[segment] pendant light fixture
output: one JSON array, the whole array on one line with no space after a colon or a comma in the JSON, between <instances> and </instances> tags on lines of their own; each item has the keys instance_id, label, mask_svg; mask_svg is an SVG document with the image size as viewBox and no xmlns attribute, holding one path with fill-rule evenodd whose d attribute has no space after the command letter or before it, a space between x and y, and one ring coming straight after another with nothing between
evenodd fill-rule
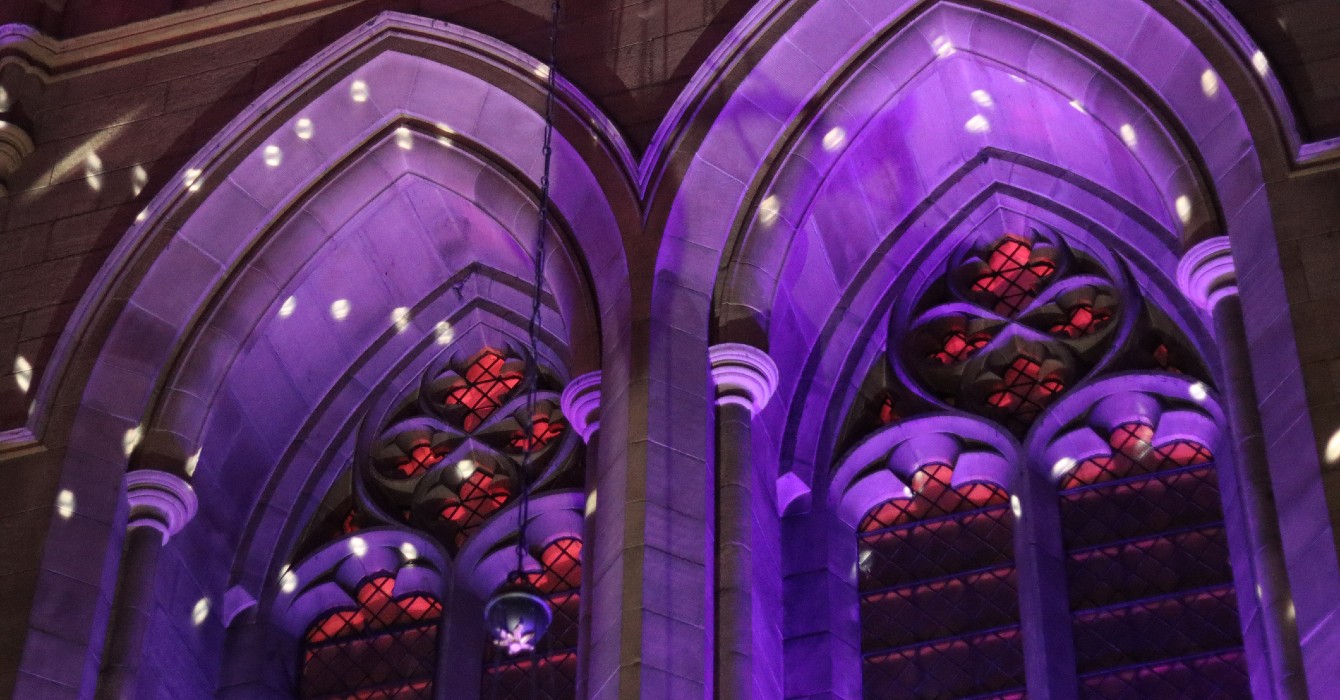
<instances>
[{"instance_id":1,"label":"pendant light fixture","mask_svg":"<svg viewBox=\"0 0 1340 700\"><path fill-rule=\"evenodd\" d=\"M494 643L502 652L512 656L532 652L547 630L552 619L552 612L547 602L525 572L525 560L529 546L527 535L529 516L529 473L531 453L536 446L532 438L536 394L539 381L538 336L540 332L546 239L550 221L550 183L555 92L555 64L560 4L555 0L550 5L549 51L543 74L546 84L542 154L543 164L540 185L532 303L528 327L528 351L525 361L525 374L528 396L521 426L526 436L518 475L519 499L517 517L516 565L505 584L496 591L485 606L485 619Z\"/></svg>"}]
</instances>

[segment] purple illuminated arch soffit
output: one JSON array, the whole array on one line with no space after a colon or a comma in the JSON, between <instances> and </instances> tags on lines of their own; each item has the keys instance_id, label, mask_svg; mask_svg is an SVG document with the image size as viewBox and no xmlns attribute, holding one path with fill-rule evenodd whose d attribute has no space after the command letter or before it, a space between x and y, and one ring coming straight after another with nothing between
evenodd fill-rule
<instances>
[{"instance_id":1,"label":"purple illuminated arch soffit","mask_svg":"<svg viewBox=\"0 0 1340 700\"><path fill-rule=\"evenodd\" d=\"M1008 208L1049 227L1077 246L1113 252L1151 304L1178 321L1211 368L1219 363L1205 317L1182 297L1174 283L1177 260L1188 247L1208 236L1228 235L1238 262L1249 338L1271 333L1272 343L1252 345L1258 387L1302 395L1292 334L1274 331L1283 285L1264 182L1312 157L1298 141L1273 79L1253 69L1251 42L1211 7L1186 8L1136 2L1102 6L1044 3L819 3L761 6L741 26L741 33L772 37L741 48L747 68L711 62L722 85L720 101L697 113L692 148L681 145L665 169L675 176L652 181L647 218L664 229L651 306L691 323L651 337L652 367L681 367L660 357L674 341L747 342L768 349L783 378L775 398L762 414L762 431L776 445L784 503L819 502L841 424L865 374L884 350L878 338L893 300L943 271L941 263L963 222ZM1319 467L1313 449L1287 450L1279 456L1278 479L1300 489L1318 483ZM1268 443L1294 420L1264 407ZM1307 625L1322 624L1329 602L1318 599ZM1321 577L1337 573L1334 556L1315 562ZM697 456L703 448L687 442L670 447ZM1136 20L1110 23L1115 12ZM1325 512L1312 514L1324 529Z\"/></svg>"},{"instance_id":2,"label":"purple illuminated arch soffit","mask_svg":"<svg viewBox=\"0 0 1340 700\"><path fill-rule=\"evenodd\" d=\"M77 310L52 369L63 383L39 399L37 420L50 444L70 444L61 482L77 492L117 494L128 456L142 466L187 465L205 507L170 565L191 568L194 580L212 591L240 585L261 599L279 585L274 555L288 551L338 468L351 461L359 419L375 402L407 391L431 359L460 338L487 335L522 348L532 262L543 86L534 60L479 34L425 20L387 13L331 46L268 92L220 133L151 204L114 253ZM554 219L545 273L543 360L562 380L624 358L600 326L625 324L629 306L622 242L634 208L627 196L628 155L607 121L561 79L555 153ZM120 507L114 499L80 498L80 515L109 535L92 539L82 530L54 527L50 541L65 554L46 563L53 573L46 595L60 596L61 561L73 555L102 559ZM86 643L94 666L102 633L89 610Z\"/></svg>"}]
</instances>

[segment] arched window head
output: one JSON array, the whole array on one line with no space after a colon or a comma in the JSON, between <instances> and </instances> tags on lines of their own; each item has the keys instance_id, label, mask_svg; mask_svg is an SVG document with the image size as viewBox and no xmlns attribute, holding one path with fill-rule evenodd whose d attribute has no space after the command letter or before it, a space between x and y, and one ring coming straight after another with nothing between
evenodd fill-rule
<instances>
[{"instance_id":1,"label":"arched window head","mask_svg":"<svg viewBox=\"0 0 1340 700\"><path fill-rule=\"evenodd\" d=\"M432 698L442 604L433 596L422 593L397 594L395 576L385 572L372 575L357 586L353 604L331 610L311 623L303 637L299 698L376 698L395 699Z\"/></svg>"},{"instance_id":2,"label":"arched window head","mask_svg":"<svg viewBox=\"0 0 1340 700\"><path fill-rule=\"evenodd\" d=\"M1002 487L986 482L973 482L956 487L951 484L953 469L948 464L937 463L923 467L913 477L905 495L892 498L871 510L858 528L863 532L896 526L923 519L939 517L992 505L998 505L1008 502L1008 496Z\"/></svg>"},{"instance_id":3,"label":"arched window head","mask_svg":"<svg viewBox=\"0 0 1340 700\"><path fill-rule=\"evenodd\" d=\"M1077 463L1062 479L1060 488L1067 489L1201 464L1209 462L1213 459L1208 448L1197 442L1186 440L1177 440L1155 447L1154 443L1154 428L1147 423L1131 422L1117 427L1110 433L1109 442L1113 451L1111 455L1094 456Z\"/></svg>"}]
</instances>

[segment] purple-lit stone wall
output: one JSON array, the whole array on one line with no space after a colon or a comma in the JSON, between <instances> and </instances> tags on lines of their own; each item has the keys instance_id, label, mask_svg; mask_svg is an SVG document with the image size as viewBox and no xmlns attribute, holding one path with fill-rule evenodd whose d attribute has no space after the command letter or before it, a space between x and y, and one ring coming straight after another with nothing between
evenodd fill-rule
<instances>
[{"instance_id":1,"label":"purple-lit stone wall","mask_svg":"<svg viewBox=\"0 0 1340 700\"><path fill-rule=\"evenodd\" d=\"M689 82L639 158L609 117L572 85L560 80L553 193L556 218L545 273L543 360L562 380L601 370L599 449L587 461L589 500L572 493L538 508L551 533L581 534L582 509L594 535L584 551L593 621L584 648L590 698L713 696L718 580L720 504L713 490L723 456L748 447L750 683L757 698L862 696L854 514L891 494L892 480L853 483L838 443L867 378L887 359L888 325L941 274L959 241L1040 227L1080 250L1124 262L1134 287L1179 326L1221 384L1226 373L1209 320L1175 285L1182 252L1208 236L1227 235L1236 261L1253 373L1308 682L1315 696L1338 684L1335 550L1323 446L1337 424L1333 303L1335 147L1301 144L1277 83L1253 64L1251 40L1197 11L1127 0L1096 5L1032 0L995 4L775 0L747 14ZM386 414L444 349L471 354L479 337L518 344L526 334L543 94L536 61L497 39L413 16L386 14L354 30L289 37L313 57L263 94L201 95L214 112L132 128L175 135L145 197L90 227L119 242L90 284L51 277L85 299L43 356L31 397L33 437L6 438L0 459L23 475L17 493L0 496L0 519L21 533L1 581L23 615L5 636L17 697L92 697L112 601L125 517L120 484L127 466L189 465L201 511L161 554L139 688L141 697L281 697L291 692L300 614L286 602L285 571L311 571L290 554L336 478L357 455L362 416ZM777 393L749 426L750 445L719 445L707 348L735 341L764 350L778 367ZM444 651L477 660L483 640L477 607L501 578L510 521L495 520L443 572L443 601L461 622L444 637ZM32 168L88 211L134 176L128 159L95 188L84 147L120 124L105 108L59 150L42 141ZM1264 653L1259 609L1244 594L1252 575L1232 498L1224 506L1249 660ZM35 193L6 199L6 231L31 229L43 249L65 240ZM1042 453L971 421L939 417L936 428L994 445L999 464L1041 463ZM91 85L71 78L50 88L73 122ZM132 106L170 99L156 83L121 100ZM1253 688L1269 688L1265 664L1252 664ZM203 49L188 55L205 67L224 60ZM19 189L41 190L26 170ZM1255 487L1225 479L1225 492ZM257 30L255 43L282 41Z\"/></svg>"}]
</instances>

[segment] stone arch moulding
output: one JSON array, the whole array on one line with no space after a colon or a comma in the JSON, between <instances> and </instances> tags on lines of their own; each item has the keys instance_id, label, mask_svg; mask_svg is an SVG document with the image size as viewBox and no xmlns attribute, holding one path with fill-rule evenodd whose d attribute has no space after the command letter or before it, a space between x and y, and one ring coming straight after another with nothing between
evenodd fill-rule
<instances>
[{"instance_id":1,"label":"stone arch moulding","mask_svg":"<svg viewBox=\"0 0 1340 700\"><path fill-rule=\"evenodd\" d=\"M907 141L950 142L939 154L876 180L885 191L856 198L902 208L882 214L897 222L913 215L931 223L914 236L929 236L960 213L931 201L952 175L994 178L998 187L1032 204L1045 203L1079 227L1106 229L1131 250L1150 242L1155 294L1170 302L1167 311L1193 320L1203 343L1208 320L1174 292L1175 265L1185 249L1208 235L1227 234L1243 273L1240 282L1249 336L1283 339L1252 345L1256 386L1263 391L1302 392L1292 334L1279 335L1283 282L1264 182L1315 161L1336 157L1327 144L1301 145L1274 77L1253 67L1255 48L1217 3L1125 2L1103 7L1042 1L851 3L820 1L760 5L740 26L734 53L719 51L700 75L699 93L720 96L688 119L702 124L695 130L668 123L660 134L668 141L692 132L694 143L678 143L648 193L649 225L664 229L652 292L652 307L689 323L651 331L651 367L683 369L668 353L684 356L686 339L695 344L745 342L772 349L782 378L777 397L759 417L778 445L796 424L815 425L844 401L821 393L848 389L851 369L842 357L814 362L816 337L850 349L855 332L828 333L827 322L857 324L863 313L845 306L843 262L865 261L891 228L834 217L833 231L857 234L858 244L822 238L822 226L806 218L822 200L822 186L840 175L843 138L852 149L884 97L916 76L863 73L881 50L900 42L900 66L959 65L928 90L962 89L952 119L903 121ZM1142 156L1121 166L1131 178L1084 170L1075 143L994 143L996 128L973 128L974 110L986 108L961 81L974 73L959 60L971 53L981 69L1021 79L1080 117L1100 122L1092 143L1121 144ZM1294 419L1283 406L1265 406L1264 416L1277 493L1306 493L1321 473L1310 429L1285 431ZM1309 683L1324 688L1334 679L1334 651L1319 640L1333 633L1335 596L1308 586L1297 596ZM1309 495L1312 526L1285 547L1301 581L1330 580L1340 573L1334 557L1308 557L1315 533L1329 531L1324 502ZM820 448L798 454L779 447L781 468L817 473L832 457ZM811 314L782 299L789 282L802 277L822 280L805 294L828 305ZM668 372L652 383L650 401L671 401L676 380ZM887 281L907 260L876 256L877 276ZM710 459L691 436L671 450ZM819 412L796 417L796 407L811 399ZM783 279L788 254L802 273ZM1105 19L1119 10L1136 20L1116 24ZM768 221L777 234L748 239ZM1140 187L1119 187L1143 178Z\"/></svg>"},{"instance_id":2,"label":"stone arch moulding","mask_svg":"<svg viewBox=\"0 0 1340 700\"><path fill-rule=\"evenodd\" d=\"M387 12L326 49L265 94L212 140L152 202L112 255L81 302L55 354L49 381L38 397L31 424L37 437L49 445L70 447L62 467L61 486L80 493L78 528L54 519L29 635L46 635L52 601L67 599L74 587L95 585L111 596L125 508L117 498L127 461L194 472L204 500L212 457L205 436L214 397L230 365L253 347L234 334L288 313L283 305L286 279L303 280L328 237L363 220L358 209L416 188L470 205L478 226L493 232L494 259L443 271L479 280L475 298L522 299L533 230L544 85L536 61L493 39L442 23ZM554 212L546 322L568 336L561 351L573 374L627 363L627 350L599 327L627 325L630 301L622 240L636 221L629 152L609 121L561 78L555 146ZM90 609L75 612L61 643L85 649L86 667L66 674L69 686L89 688L96 677L106 612ZM442 344L433 322L405 318L416 347L400 348L391 368ZM463 288L449 285L422 289L403 305L419 309L441 308ZM42 666L38 645L30 644L21 668ZM355 319L359 309L330 305L330 317ZM273 516L289 506L260 505L251 517ZM365 346L345 344L340 351L353 362ZM391 330L400 321L378 313L379 325ZM353 400L339 410L358 411L363 403ZM491 266L497 274L472 274Z\"/></svg>"}]
</instances>

